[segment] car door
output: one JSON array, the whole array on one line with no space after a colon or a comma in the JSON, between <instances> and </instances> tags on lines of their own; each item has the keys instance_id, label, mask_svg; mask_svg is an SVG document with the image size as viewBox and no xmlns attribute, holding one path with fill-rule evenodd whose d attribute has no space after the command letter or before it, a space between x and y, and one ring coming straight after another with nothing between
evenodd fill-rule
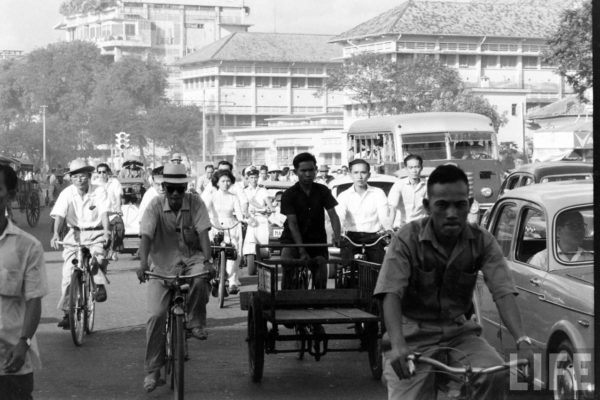
<instances>
[{"instance_id":1,"label":"car door","mask_svg":"<svg viewBox=\"0 0 600 400\"><path fill-rule=\"evenodd\" d=\"M502 331L501 333L502 322L495 303L483 279L482 273L479 273L475 295L475 303L478 308L479 318L479 322L483 328L483 333L485 337L492 346L501 351L502 347ZM488 222L488 228L498 242L505 257L509 256L516 227L516 219L518 207L517 203L510 198L505 201L500 200L498 205L494 208Z\"/></svg>"},{"instance_id":2,"label":"car door","mask_svg":"<svg viewBox=\"0 0 600 400\"><path fill-rule=\"evenodd\" d=\"M547 333L551 327L546 314L540 311L546 306L543 300L543 287L548 271L548 263L535 265L532 259L535 255L548 249L549 244L547 218L544 209L539 205L527 202L523 204L520 210L517 227L517 233L514 237L514 243L508 260L518 293L516 300L521 313L524 331L531 336L537 347L543 348ZM507 351L514 350L514 340L508 332L503 331L503 346Z\"/></svg>"}]
</instances>

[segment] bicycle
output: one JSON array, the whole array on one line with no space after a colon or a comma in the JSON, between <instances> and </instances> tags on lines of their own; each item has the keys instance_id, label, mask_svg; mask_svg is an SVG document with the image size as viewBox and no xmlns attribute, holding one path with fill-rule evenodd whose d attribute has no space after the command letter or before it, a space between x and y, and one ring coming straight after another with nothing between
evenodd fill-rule
<instances>
[{"instance_id":1,"label":"bicycle","mask_svg":"<svg viewBox=\"0 0 600 400\"><path fill-rule=\"evenodd\" d=\"M74 269L71 275L71 281L69 287L69 308L68 315L71 335L75 346L81 346L83 343L84 332L89 335L93 332L95 317L95 301L96 285L94 282L90 264L92 257L89 247L98 244L103 244L105 241L94 241L96 242L77 243L77 256L73 261ZM58 244L65 245L64 241L57 241ZM74 246L71 242L66 244L70 246Z\"/></svg>"},{"instance_id":2,"label":"bicycle","mask_svg":"<svg viewBox=\"0 0 600 400\"><path fill-rule=\"evenodd\" d=\"M344 262L341 267L336 270L335 287L338 288L356 288L358 283L357 270ZM343 234L341 235L342 241L341 247L346 246L346 243L356 248L361 249L360 253L353 255L354 260L370 261L372 260L367 260L366 249L376 246L383 240L388 244L391 237L390 233L384 233L372 243L357 243L351 240L347 235Z\"/></svg>"},{"instance_id":3,"label":"bicycle","mask_svg":"<svg viewBox=\"0 0 600 400\"><path fill-rule=\"evenodd\" d=\"M169 290L169 305L165 327L166 349L165 377L170 379L170 386L174 393L174 400L182 400L184 397L184 362L186 361L187 345L186 323L187 315L187 294L190 290L191 286L189 281L195 278L208 275L210 272L203 272L190 275L164 275L148 271L145 271L145 275L152 279L158 279L162 280Z\"/></svg>"},{"instance_id":4,"label":"bicycle","mask_svg":"<svg viewBox=\"0 0 600 400\"><path fill-rule=\"evenodd\" d=\"M218 287L218 298L219 308L223 308L224 304L224 298L228 296L227 291L228 280L227 279L226 264L227 260L236 260L238 256L238 251L233 243L232 243L230 231L238 225L241 221L238 221L230 227L225 228L216 226L211 224L213 228L219 231L213 238L213 244L211 247L213 251L213 258L219 261L215 262L216 270L216 275L215 280ZM229 239L227 243L225 241L225 231L228 232Z\"/></svg>"},{"instance_id":5,"label":"bicycle","mask_svg":"<svg viewBox=\"0 0 600 400\"><path fill-rule=\"evenodd\" d=\"M416 368L416 364L421 363L430 365L434 367L432 372L438 374L443 374L445 379L436 379L435 385L439 395L440 392L445 395L444 399L461 400L475 400L473 385L477 378L483 375L504 371L509 369L516 368L518 374L526 378L529 388L531 385L533 376L528 359L518 359L488 367L473 367L469 364L465 364L459 367L452 367L441 361L434 358L425 356L421 353L416 352L408 355L408 364L409 372L414 375ZM384 343L382 351L390 350L389 343ZM451 347L446 350L453 350ZM458 389L454 386L458 384Z\"/></svg>"}]
</instances>

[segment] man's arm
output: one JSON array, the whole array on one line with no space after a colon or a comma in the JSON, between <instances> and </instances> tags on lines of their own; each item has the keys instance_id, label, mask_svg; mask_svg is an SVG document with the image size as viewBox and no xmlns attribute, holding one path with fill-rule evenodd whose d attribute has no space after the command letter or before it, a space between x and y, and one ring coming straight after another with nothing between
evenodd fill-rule
<instances>
[{"instance_id":1,"label":"man's arm","mask_svg":"<svg viewBox=\"0 0 600 400\"><path fill-rule=\"evenodd\" d=\"M25 313L21 335L22 338L32 338L36 331L41 317L41 297L37 297L26 301L25 306ZM21 369L25 362L25 357L29 347L25 340L20 340L9 352L2 368L8 373L16 373Z\"/></svg>"},{"instance_id":2,"label":"man's arm","mask_svg":"<svg viewBox=\"0 0 600 400\"><path fill-rule=\"evenodd\" d=\"M295 244L303 244L303 240L300 231L298 223L297 216L293 214L287 215L288 226L293 239ZM305 248L301 246L298 250L302 259L309 259L310 257Z\"/></svg>"},{"instance_id":3,"label":"man's arm","mask_svg":"<svg viewBox=\"0 0 600 400\"><path fill-rule=\"evenodd\" d=\"M101 216L102 225L103 229L103 240L105 241L105 245L109 243L111 233L110 228L109 212L103 212Z\"/></svg>"},{"instance_id":4,"label":"man's arm","mask_svg":"<svg viewBox=\"0 0 600 400\"><path fill-rule=\"evenodd\" d=\"M516 340L524 335L522 324L521 314L514 295L508 294L496 300L496 305L502 320L513 337Z\"/></svg>"},{"instance_id":5,"label":"man's arm","mask_svg":"<svg viewBox=\"0 0 600 400\"><path fill-rule=\"evenodd\" d=\"M148 257L150 251L151 239L148 235L142 234L140 244L139 250L140 262L140 267L136 271L137 276L140 282L144 282L148 279L144 273L149 270Z\"/></svg>"},{"instance_id":6,"label":"man's arm","mask_svg":"<svg viewBox=\"0 0 600 400\"><path fill-rule=\"evenodd\" d=\"M335 210L335 208L326 209L330 219L333 231L333 237L332 241L334 246L339 246L340 242L340 236L341 232L340 221L338 216Z\"/></svg>"},{"instance_id":7,"label":"man's arm","mask_svg":"<svg viewBox=\"0 0 600 400\"><path fill-rule=\"evenodd\" d=\"M390 224L393 225L395 220L396 214L399 206L401 195L401 182L399 181L393 184L388 195L388 202L389 212Z\"/></svg>"},{"instance_id":8,"label":"man's arm","mask_svg":"<svg viewBox=\"0 0 600 400\"><path fill-rule=\"evenodd\" d=\"M407 357L410 353L403 334L402 325L402 310L400 297L394 293L388 293L384 295L383 304L383 313L385 326L390 339L391 349L385 356L390 360L392 367L400 379L404 379L410 377L407 361Z\"/></svg>"}]
</instances>

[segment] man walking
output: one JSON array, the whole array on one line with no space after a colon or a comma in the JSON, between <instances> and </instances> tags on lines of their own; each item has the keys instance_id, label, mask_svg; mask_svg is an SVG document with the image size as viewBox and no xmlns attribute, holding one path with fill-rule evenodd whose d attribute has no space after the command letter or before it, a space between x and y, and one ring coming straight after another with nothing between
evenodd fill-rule
<instances>
[{"instance_id":1,"label":"man walking","mask_svg":"<svg viewBox=\"0 0 600 400\"><path fill-rule=\"evenodd\" d=\"M7 400L32 400L33 384L33 371L41 366L35 333L40 320L42 305L41 299L48 291L43 248L39 241L16 226L5 216L6 207L16 193L17 185L17 176L13 169L6 165L0 165L0 278L0 329L0 398Z\"/></svg>"},{"instance_id":2,"label":"man walking","mask_svg":"<svg viewBox=\"0 0 600 400\"><path fill-rule=\"evenodd\" d=\"M140 267L135 271L141 283L147 280L145 272L151 270L159 274L173 275L177 272L184 276L207 271L213 271L208 231L211 225L206 207L200 197L186 192L188 180L185 166L181 164L166 164L163 170L163 186L166 196L157 196L151 201L142 218L141 228ZM160 280L150 280L147 292L147 303L149 318L147 322L145 368L147 374L144 380L144 389L149 392L154 390L158 384L163 382L160 378L160 368L165 364L165 340L164 331L169 303L168 288ZM206 324L206 305L208 301L209 287L208 280L203 278L193 280L191 289L188 296L189 328L193 337L202 340L207 339ZM176 271L179 265L184 265L183 270Z\"/></svg>"}]
</instances>

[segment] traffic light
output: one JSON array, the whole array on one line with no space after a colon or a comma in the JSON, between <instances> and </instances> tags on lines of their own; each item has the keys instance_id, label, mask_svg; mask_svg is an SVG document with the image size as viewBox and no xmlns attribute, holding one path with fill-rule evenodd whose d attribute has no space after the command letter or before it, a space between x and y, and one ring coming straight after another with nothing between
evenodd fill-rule
<instances>
[{"instance_id":1,"label":"traffic light","mask_svg":"<svg viewBox=\"0 0 600 400\"><path fill-rule=\"evenodd\" d=\"M130 147L129 136L131 136L127 133L123 132L118 132L120 133L115 134L116 138L116 144L118 149L122 151Z\"/></svg>"}]
</instances>

